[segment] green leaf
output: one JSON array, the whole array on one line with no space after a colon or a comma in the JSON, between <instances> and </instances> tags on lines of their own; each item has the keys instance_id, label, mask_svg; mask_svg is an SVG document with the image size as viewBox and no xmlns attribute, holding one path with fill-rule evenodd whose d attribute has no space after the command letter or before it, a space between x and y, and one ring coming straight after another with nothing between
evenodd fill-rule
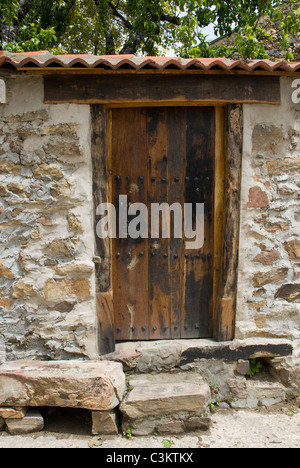
<instances>
[{"instance_id":1,"label":"green leaf","mask_svg":"<svg viewBox=\"0 0 300 468\"><path fill-rule=\"evenodd\" d=\"M162 443L164 447L165 448L167 449L172 447L174 444L175 443L171 440L165 439L162 442Z\"/></svg>"},{"instance_id":2,"label":"green leaf","mask_svg":"<svg viewBox=\"0 0 300 468\"><path fill-rule=\"evenodd\" d=\"M267 0L219 0L215 2L208 0L57 0L33 0L25 18L18 24L19 0L0 0L0 14L2 21L9 26L16 24L19 29L18 37L15 44L1 44L8 50L22 51L44 49L70 53L92 53L105 54L108 39L113 42L116 53L120 52L125 45L136 44L133 53L154 54L163 55L172 48L182 57L230 57L235 53L244 58L268 58L267 45L272 39L269 32L272 27L265 28L258 22L259 18L268 15L281 31L280 47L288 60L292 60L290 36L298 34L300 26L300 10L295 2L290 2ZM217 35L225 35L229 37L235 32L235 39L227 46L212 45L202 33L202 28L212 25ZM167 20L173 17L173 22Z\"/></svg>"}]
</instances>

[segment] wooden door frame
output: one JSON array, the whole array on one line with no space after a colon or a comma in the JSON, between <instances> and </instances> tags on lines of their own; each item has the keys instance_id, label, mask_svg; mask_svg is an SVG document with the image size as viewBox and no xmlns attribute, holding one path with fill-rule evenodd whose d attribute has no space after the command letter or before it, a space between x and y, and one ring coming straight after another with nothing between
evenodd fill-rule
<instances>
[{"instance_id":1,"label":"wooden door frame","mask_svg":"<svg viewBox=\"0 0 300 468\"><path fill-rule=\"evenodd\" d=\"M213 338L217 341L229 341L234 339L235 333L239 246L240 212L243 139L243 108L242 104L215 105L216 125L216 136L214 190L214 306L214 333ZM113 352L115 348L115 335L111 262L112 245L109 239L103 240L96 237L95 263L96 267L96 299L99 324L99 351L101 355ZM92 136L93 192L95 209L101 203L109 202L109 192L110 194L108 167L109 147L111 139L109 120L109 109L119 105L91 104ZM198 103L182 102L176 106L202 105ZM153 106L168 106L168 101L161 103L152 103ZM129 101L125 107L137 106L136 102L132 105ZM141 102L138 107L148 107L149 105ZM97 220L95 215L95 234ZM209 105L206 101L203 106ZM174 105L173 101L169 105Z\"/></svg>"}]
</instances>

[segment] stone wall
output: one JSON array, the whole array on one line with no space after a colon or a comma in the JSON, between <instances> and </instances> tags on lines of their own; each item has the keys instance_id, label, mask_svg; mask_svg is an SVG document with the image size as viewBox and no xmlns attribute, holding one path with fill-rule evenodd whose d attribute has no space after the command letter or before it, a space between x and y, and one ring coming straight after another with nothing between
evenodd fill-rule
<instances>
[{"instance_id":1,"label":"stone wall","mask_svg":"<svg viewBox=\"0 0 300 468\"><path fill-rule=\"evenodd\" d=\"M88 357L97 358L97 325L95 305L94 265L93 208L90 148L90 107L83 105L58 105L52 106L43 104L43 77L19 75L6 80L8 105L0 108L0 322L0 343L5 339L7 360L20 359L67 359Z\"/></svg>"},{"instance_id":2,"label":"stone wall","mask_svg":"<svg viewBox=\"0 0 300 468\"><path fill-rule=\"evenodd\" d=\"M45 360L94 359L98 357L97 339L98 325L95 300L94 249L94 233L91 154L91 121L89 105L44 105L43 100L43 78L18 74L6 79L7 105L0 107L0 363L6 360L35 359ZM300 219L299 189L300 185L300 109L291 102L292 78L282 77L282 106L262 105L244 105L244 139L241 238L236 339L242 340L253 338L278 338L292 340L294 345L294 358L300 362Z\"/></svg>"},{"instance_id":3,"label":"stone wall","mask_svg":"<svg viewBox=\"0 0 300 468\"><path fill-rule=\"evenodd\" d=\"M239 275L239 294L237 324L237 338L254 337L285 338L294 340L295 356L300 358L300 205L299 201L300 173L300 116L299 107L292 103L292 79L283 77L281 81L282 93L282 103L280 107L267 105L244 105L245 127L243 164L241 241Z\"/></svg>"}]
</instances>

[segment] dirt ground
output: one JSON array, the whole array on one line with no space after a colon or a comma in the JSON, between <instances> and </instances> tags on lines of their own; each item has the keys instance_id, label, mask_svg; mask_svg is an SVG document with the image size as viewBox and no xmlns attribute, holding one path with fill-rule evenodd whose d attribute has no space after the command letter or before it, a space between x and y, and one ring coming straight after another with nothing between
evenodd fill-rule
<instances>
[{"instance_id":1,"label":"dirt ground","mask_svg":"<svg viewBox=\"0 0 300 468\"><path fill-rule=\"evenodd\" d=\"M101 437L91 436L91 429L89 415L83 412L77 414L73 412L60 413L54 410L47 410L45 417L45 430L41 433L24 436L11 436L4 432L0 433L0 448L95 448L118 449L158 448L163 449L163 440L168 439L173 443L172 448L286 448L300 448L300 412L299 405L287 404L270 409L249 410L217 410L212 416L212 427L209 433L198 433L188 434L183 437L173 436L164 437L160 436L141 438L136 436L129 440L122 437Z\"/></svg>"}]
</instances>

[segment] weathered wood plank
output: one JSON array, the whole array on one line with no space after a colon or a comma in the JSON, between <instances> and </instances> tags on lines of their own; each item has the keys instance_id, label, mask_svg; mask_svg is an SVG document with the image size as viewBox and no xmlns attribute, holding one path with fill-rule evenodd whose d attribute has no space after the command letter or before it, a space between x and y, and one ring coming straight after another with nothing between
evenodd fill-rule
<instances>
[{"instance_id":1,"label":"weathered wood plank","mask_svg":"<svg viewBox=\"0 0 300 468\"><path fill-rule=\"evenodd\" d=\"M186 108L177 107L179 108L168 108L168 125L167 129L168 135L168 154L169 176L169 204L178 203L183 207L184 199L185 173L186 151ZM170 270L171 292L171 315L170 319L171 325L171 335L173 339L181 338L181 317L183 309L184 293L184 247L183 240L176 238L172 235L170 242Z\"/></svg>"},{"instance_id":2,"label":"weathered wood plank","mask_svg":"<svg viewBox=\"0 0 300 468\"><path fill-rule=\"evenodd\" d=\"M213 108L187 108L186 165L185 203L193 204L193 230L197 229L195 212L196 204L204 203L205 216L204 221L204 244L201 249L193 250L185 249L185 310L182 323L182 330L181 334L183 338L207 338L212 336L213 296L213 197L213 186L215 134L215 114Z\"/></svg>"},{"instance_id":3,"label":"weathered wood plank","mask_svg":"<svg viewBox=\"0 0 300 468\"><path fill-rule=\"evenodd\" d=\"M239 244L240 214L241 186L242 164L243 138L243 107L240 105L228 105L226 118L225 165L225 172L226 176L225 185L224 208L224 230L222 254L222 261L216 311L214 336L217 341L228 341L234 339L235 329L236 303L238 272Z\"/></svg>"},{"instance_id":4,"label":"weathered wood plank","mask_svg":"<svg viewBox=\"0 0 300 468\"><path fill-rule=\"evenodd\" d=\"M149 315L150 339L167 339L171 338L170 318L171 308L170 262L169 239L162 237L162 217L160 216L159 230L157 239L151 238L150 242L149 259ZM156 203L160 204L168 202L168 148L167 115L166 108L152 108L147 110L147 142L149 166L148 177L148 197L149 211L151 211L151 203Z\"/></svg>"},{"instance_id":5,"label":"weathered wood plank","mask_svg":"<svg viewBox=\"0 0 300 468\"><path fill-rule=\"evenodd\" d=\"M120 231L113 241L112 259L113 269L113 291L115 318L116 341L127 340L149 339L148 310L148 239L141 238L135 239L128 235L123 238ZM147 176L146 127L146 109L116 109L112 111L112 138L110 167L113 206L119 208L119 195L127 195L128 209L131 204L138 202L147 205ZM130 223L137 216L130 216L128 218L127 231ZM117 209L117 224L119 224L119 209Z\"/></svg>"},{"instance_id":6,"label":"weathered wood plank","mask_svg":"<svg viewBox=\"0 0 300 468\"><path fill-rule=\"evenodd\" d=\"M280 343L274 343L275 340L270 339L266 339L264 344L249 344L246 339L242 344L238 343L227 343L221 344L217 343L208 345L203 345L199 344L199 347L191 347L187 349L182 353L179 365L182 366L192 363L200 359L212 360L214 359L219 360L230 361L247 360L259 357L264 357L271 358L269 357L290 356L293 352L293 347L290 342L283 340L278 340Z\"/></svg>"},{"instance_id":7,"label":"weathered wood plank","mask_svg":"<svg viewBox=\"0 0 300 468\"><path fill-rule=\"evenodd\" d=\"M108 182L107 159L107 115L105 106L99 105L91 105L92 127L92 148L91 148L93 172L93 184L94 210L95 214L99 204L108 202ZM101 239L96 235L96 250L95 255L101 257L101 262L96 265L97 281L97 292L106 292L111 288L110 247L110 239ZM95 216L95 233L98 220Z\"/></svg>"},{"instance_id":8,"label":"weathered wood plank","mask_svg":"<svg viewBox=\"0 0 300 468\"><path fill-rule=\"evenodd\" d=\"M114 323L112 309L112 293L111 270L111 244L109 239L100 239L96 234L96 227L98 220L95 215L94 224L95 240L95 256L100 258L100 262L96 262L96 291L97 299L96 304L99 321L99 350L100 354L106 354L114 351L115 347L114 328ZM92 133L91 149L93 173L93 182L94 214L99 204L108 202L108 182L107 159L107 114L105 106L99 105L95 105L91 107Z\"/></svg>"},{"instance_id":9,"label":"weathered wood plank","mask_svg":"<svg viewBox=\"0 0 300 468\"><path fill-rule=\"evenodd\" d=\"M154 102L169 102L193 102L200 101L204 102L257 103L263 103L280 104L281 100L280 91L280 77L275 76L229 75L217 75L213 76L205 75L129 75L74 75L48 75L44 76L45 90L45 103L61 103L65 102L86 103L99 103Z\"/></svg>"},{"instance_id":10,"label":"weathered wood plank","mask_svg":"<svg viewBox=\"0 0 300 468\"><path fill-rule=\"evenodd\" d=\"M216 307L222 259L223 227L224 194L225 179L224 144L225 118L225 109L222 107L215 107L215 113L216 117L215 121L216 125L215 134L215 160L214 183L214 297L213 301L214 307L213 323L215 319Z\"/></svg>"},{"instance_id":11,"label":"weathered wood plank","mask_svg":"<svg viewBox=\"0 0 300 468\"><path fill-rule=\"evenodd\" d=\"M99 349L100 355L109 354L115 351L114 319L113 298L112 290L106 293L96 293L96 297L97 311L99 322Z\"/></svg>"}]
</instances>

